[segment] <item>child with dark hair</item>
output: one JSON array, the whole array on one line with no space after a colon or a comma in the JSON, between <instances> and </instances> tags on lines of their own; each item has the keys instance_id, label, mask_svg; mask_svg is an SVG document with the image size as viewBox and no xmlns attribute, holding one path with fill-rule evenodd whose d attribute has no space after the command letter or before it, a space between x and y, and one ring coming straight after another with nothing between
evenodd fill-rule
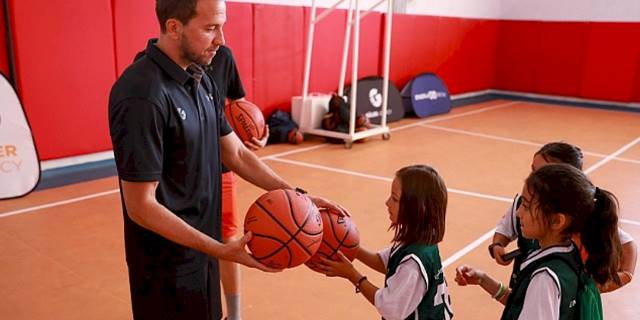
<instances>
[{"instance_id":1,"label":"child with dark hair","mask_svg":"<svg viewBox=\"0 0 640 320\"><path fill-rule=\"evenodd\" d=\"M360 248L355 258L373 269L386 274L385 284L384 288L378 288L357 270L346 257L340 254L340 261L324 260L320 267L326 275L346 278L354 284L356 292L361 292L369 302L375 306L384 319L449 319L453 317L447 286L442 269L441 260L437 243L442 241L445 230L445 221L447 202L447 190L443 180L433 168L425 165L415 165L403 168L398 171L392 183L390 195L386 202L394 236L390 247L376 253Z\"/></svg>"},{"instance_id":2,"label":"child with dark hair","mask_svg":"<svg viewBox=\"0 0 640 320\"><path fill-rule=\"evenodd\" d=\"M512 282L513 286L510 290L482 271L468 266L459 266L456 271L456 282L462 286L473 284L479 285L496 299L506 305L501 319L572 319L577 312L576 302L580 285L580 276L585 273L598 284L603 285L610 282L620 283L618 272L621 248L618 232L618 203L614 195L605 190L595 187L581 170L566 164L550 164L532 172L526 180L522 193L522 202L517 211L517 216L520 220L520 228L523 236L537 241L539 248L527 254ZM572 240L576 235L588 254L585 264L581 259L580 251Z\"/></svg>"},{"instance_id":3,"label":"child with dark hair","mask_svg":"<svg viewBox=\"0 0 640 320\"><path fill-rule=\"evenodd\" d=\"M509 286L511 287L519 269L528 252L540 248L535 240L525 238L520 229L520 222L516 215L518 209L521 204L521 195L517 194L509 208L496 227L492 243L489 247L490 256L500 265L507 265L514 261L512 280ZM546 144L534 154L531 165L531 170L534 171L546 165L556 163L564 163L581 170L583 169L583 155L580 147L564 142L552 142ZM632 237L621 229L617 229L622 247L622 257L618 272L622 281L618 283L610 282L599 286L600 292L609 292L629 283L632 279L636 261L637 249ZM511 259L504 259L506 245L517 239L517 244L520 254ZM583 253L583 259L587 255Z\"/></svg>"}]
</instances>

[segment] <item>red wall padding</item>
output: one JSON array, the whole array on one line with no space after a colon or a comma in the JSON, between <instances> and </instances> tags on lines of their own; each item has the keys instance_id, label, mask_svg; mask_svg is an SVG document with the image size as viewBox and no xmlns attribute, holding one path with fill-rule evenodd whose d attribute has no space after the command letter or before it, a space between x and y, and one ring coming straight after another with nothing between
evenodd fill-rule
<instances>
[{"instance_id":1,"label":"red wall padding","mask_svg":"<svg viewBox=\"0 0 640 320\"><path fill-rule=\"evenodd\" d=\"M0 49L0 72L4 74L5 76L9 77L9 72L7 52L6 45L7 44L5 24L4 13L4 6L0 5L0 42L3 46Z\"/></svg>"},{"instance_id":2,"label":"red wall padding","mask_svg":"<svg viewBox=\"0 0 640 320\"><path fill-rule=\"evenodd\" d=\"M312 60L310 73L309 92L319 92L324 93L336 91L338 86L344 39L344 33L346 22L346 10L336 10L325 18L315 26L314 45L312 55ZM303 31L303 47L305 51L303 54L303 60L306 53L308 26L310 18L310 8L305 8L305 17ZM325 10L317 9L317 16ZM302 93L297 91L294 95L298 96ZM350 75L347 73L346 79L350 80ZM300 81L305 80L301 77Z\"/></svg>"},{"instance_id":3,"label":"red wall padding","mask_svg":"<svg viewBox=\"0 0 640 320\"><path fill-rule=\"evenodd\" d=\"M565 22L513 21L500 21L499 46L496 54L498 59L496 83L495 87L499 89L578 97L583 98L628 102L638 100L638 78L637 71L640 60L640 42L631 40L640 38L640 23Z\"/></svg>"},{"instance_id":4,"label":"red wall padding","mask_svg":"<svg viewBox=\"0 0 640 320\"><path fill-rule=\"evenodd\" d=\"M227 22L223 29L225 36L226 45L232 50L238 67L245 91L247 100L254 101L254 60L254 41L253 4L241 3L227 2Z\"/></svg>"},{"instance_id":5,"label":"red wall padding","mask_svg":"<svg viewBox=\"0 0 640 320\"><path fill-rule=\"evenodd\" d=\"M497 40L497 21L487 20L440 17L436 31L436 51L434 57L438 67L434 70L445 81L450 92L454 94L491 88L494 81L495 67L495 52Z\"/></svg>"},{"instance_id":6,"label":"red wall padding","mask_svg":"<svg viewBox=\"0 0 640 320\"><path fill-rule=\"evenodd\" d=\"M640 101L640 41L640 23L508 21L426 16L394 15L391 57L391 79L400 89L415 75L424 72L434 72L441 76L453 94L494 88L498 89L617 101ZM137 52L144 49L149 38L158 36L159 29L154 10L154 0L57 0L46 2L35 0L10 0L19 88L40 155L45 160L106 150L110 148L107 119L107 102L109 91L115 79L131 62ZM234 52L248 98L261 107L267 117L276 107L289 111L291 98L302 91L306 37L311 8L227 2L228 21L225 30L227 44ZM328 92L337 90L345 24L346 10L338 10L317 26L311 71L310 92ZM382 73L385 15L373 12L361 22L359 77ZM6 52L0 49L0 71L8 72ZM4 43L4 31L0 25L0 43Z\"/></svg>"},{"instance_id":7,"label":"red wall padding","mask_svg":"<svg viewBox=\"0 0 640 320\"><path fill-rule=\"evenodd\" d=\"M113 20L115 39L116 58L117 66L117 74L119 75L132 63L134 58L137 53L145 49L148 40L153 37L157 38L159 34L160 30L159 24L155 14L155 0L112 0L113 6Z\"/></svg>"},{"instance_id":8,"label":"red wall padding","mask_svg":"<svg viewBox=\"0 0 640 320\"><path fill-rule=\"evenodd\" d=\"M640 101L640 24L622 23L591 23L589 33L589 40L584 53L584 69L580 77L583 81L579 95L586 98L625 101Z\"/></svg>"},{"instance_id":9,"label":"red wall padding","mask_svg":"<svg viewBox=\"0 0 640 320\"><path fill-rule=\"evenodd\" d=\"M316 25L315 29L310 78L310 92L334 92L338 89L346 23L346 10L336 10L329 15ZM378 12L367 15L361 22L359 46L358 78L381 74L382 70L382 39L383 16ZM346 86L351 83L351 76L353 59L352 52L354 43L353 38L354 27L352 27L345 81ZM311 14L310 8L305 8L303 35L303 47L305 51L302 58L306 53L308 26ZM324 10L319 8L316 15L320 15ZM294 95L301 95L300 91Z\"/></svg>"},{"instance_id":10,"label":"red wall padding","mask_svg":"<svg viewBox=\"0 0 640 320\"><path fill-rule=\"evenodd\" d=\"M489 89L494 81L495 57L498 21L407 15L397 15L393 17L391 64L391 78L400 89L416 75L425 72L435 72L446 82L450 92L457 93Z\"/></svg>"},{"instance_id":11,"label":"red wall padding","mask_svg":"<svg viewBox=\"0 0 640 320\"><path fill-rule=\"evenodd\" d=\"M302 7L266 5L254 4L254 102L261 107L267 116L277 108L289 110L291 97L300 94L302 88L304 45L303 46L304 15Z\"/></svg>"},{"instance_id":12,"label":"red wall padding","mask_svg":"<svg viewBox=\"0 0 640 320\"><path fill-rule=\"evenodd\" d=\"M19 76L18 85L24 107L32 128L36 144L41 160L89 153L111 149L111 144L108 135L107 106L109 90L115 79L115 63L113 42L111 0L58 0L54 1L14 0L10 4L15 45L16 65Z\"/></svg>"}]
</instances>

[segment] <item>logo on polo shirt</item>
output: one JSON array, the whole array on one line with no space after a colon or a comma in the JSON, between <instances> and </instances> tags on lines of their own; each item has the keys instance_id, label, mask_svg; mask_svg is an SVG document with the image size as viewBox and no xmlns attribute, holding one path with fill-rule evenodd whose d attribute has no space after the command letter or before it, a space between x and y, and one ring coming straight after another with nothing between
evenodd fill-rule
<instances>
[{"instance_id":1,"label":"logo on polo shirt","mask_svg":"<svg viewBox=\"0 0 640 320\"><path fill-rule=\"evenodd\" d=\"M178 114L179 114L181 119L184 120L186 120L187 116L185 110L179 107L177 107Z\"/></svg>"}]
</instances>

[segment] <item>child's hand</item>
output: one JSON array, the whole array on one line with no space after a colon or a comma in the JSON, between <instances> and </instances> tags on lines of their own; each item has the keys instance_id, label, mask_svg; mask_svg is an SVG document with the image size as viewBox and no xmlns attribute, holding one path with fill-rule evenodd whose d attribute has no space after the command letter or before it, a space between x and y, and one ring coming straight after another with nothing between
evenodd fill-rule
<instances>
[{"instance_id":1,"label":"child's hand","mask_svg":"<svg viewBox=\"0 0 640 320\"><path fill-rule=\"evenodd\" d=\"M473 285L477 285L481 284L486 274L482 271L466 265L463 265L456 268L456 275L455 280L460 286Z\"/></svg>"},{"instance_id":2,"label":"child's hand","mask_svg":"<svg viewBox=\"0 0 640 320\"><path fill-rule=\"evenodd\" d=\"M505 261L502 257L505 253L505 249L502 245L497 245L492 248L494 254L495 260L498 264L505 266L510 264L512 260L507 260Z\"/></svg>"},{"instance_id":3,"label":"child's hand","mask_svg":"<svg viewBox=\"0 0 640 320\"><path fill-rule=\"evenodd\" d=\"M340 260L336 261L332 260L322 257L320 262L318 266L321 272L330 277L335 277L335 276L344 278L349 279L355 274L357 274L357 272L350 261L339 251L336 254Z\"/></svg>"}]
</instances>

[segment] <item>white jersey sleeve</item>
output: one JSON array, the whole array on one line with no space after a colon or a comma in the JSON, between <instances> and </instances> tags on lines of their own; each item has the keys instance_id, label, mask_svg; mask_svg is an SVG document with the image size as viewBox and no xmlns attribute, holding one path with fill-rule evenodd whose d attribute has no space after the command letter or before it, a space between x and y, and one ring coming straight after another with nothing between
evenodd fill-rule
<instances>
[{"instance_id":1,"label":"white jersey sleeve","mask_svg":"<svg viewBox=\"0 0 640 320\"><path fill-rule=\"evenodd\" d=\"M632 236L620 228L618 228L618 234L620 241L621 244L623 245L630 242L634 240Z\"/></svg>"},{"instance_id":2,"label":"white jersey sleeve","mask_svg":"<svg viewBox=\"0 0 640 320\"><path fill-rule=\"evenodd\" d=\"M560 318L561 289L559 281L555 273L550 269L545 267L535 271L526 292L523 308L517 320L537 320L541 319L556 320Z\"/></svg>"},{"instance_id":3,"label":"white jersey sleeve","mask_svg":"<svg viewBox=\"0 0 640 320\"><path fill-rule=\"evenodd\" d=\"M516 195L516 196L510 207L508 208L503 216L496 226L496 233L500 233L512 241L516 240L518 237L516 226L517 219L516 221L517 204L521 195Z\"/></svg>"},{"instance_id":4,"label":"white jersey sleeve","mask_svg":"<svg viewBox=\"0 0 640 320\"><path fill-rule=\"evenodd\" d=\"M387 287L378 289L375 294L374 298L375 306L382 317L388 320L401 320L406 318L413 312L414 312L423 298L428 288L428 280L427 275L423 273L422 269L417 261L410 256L406 256L401 262L393 276L387 278ZM384 253L383 249L379 254ZM388 254L386 260L388 262Z\"/></svg>"},{"instance_id":5,"label":"white jersey sleeve","mask_svg":"<svg viewBox=\"0 0 640 320\"><path fill-rule=\"evenodd\" d=\"M384 265L385 269L387 269L392 247L388 247L386 248L381 250L377 253L378 255L381 259Z\"/></svg>"}]
</instances>

